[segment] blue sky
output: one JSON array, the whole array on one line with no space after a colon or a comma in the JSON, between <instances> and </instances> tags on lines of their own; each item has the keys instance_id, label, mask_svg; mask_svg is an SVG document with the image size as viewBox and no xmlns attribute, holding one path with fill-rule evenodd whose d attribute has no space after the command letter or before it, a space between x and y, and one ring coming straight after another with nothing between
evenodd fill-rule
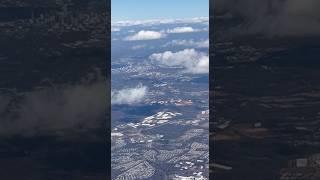
<instances>
[{"instance_id":1,"label":"blue sky","mask_svg":"<svg viewBox=\"0 0 320 180\"><path fill-rule=\"evenodd\" d=\"M209 17L209 0L112 0L112 4L111 8L112 12L112 21L129 20L139 20L160 19L174 19L181 18L204 17Z\"/></svg>"}]
</instances>

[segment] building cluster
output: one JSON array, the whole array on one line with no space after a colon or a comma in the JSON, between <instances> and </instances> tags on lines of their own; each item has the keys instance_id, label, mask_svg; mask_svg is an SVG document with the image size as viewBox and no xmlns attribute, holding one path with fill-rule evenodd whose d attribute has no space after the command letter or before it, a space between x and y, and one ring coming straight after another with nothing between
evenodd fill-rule
<instances>
[{"instance_id":1,"label":"building cluster","mask_svg":"<svg viewBox=\"0 0 320 180\"><path fill-rule=\"evenodd\" d=\"M124 168L128 169L122 173L115 178L113 179L118 180L124 180L141 179L145 179L149 178L153 176L155 172L155 168L146 161L138 161L133 164L128 165L128 167L124 167Z\"/></svg>"},{"instance_id":2,"label":"building cluster","mask_svg":"<svg viewBox=\"0 0 320 180\"><path fill-rule=\"evenodd\" d=\"M184 126L188 124L180 124L180 119L175 118L183 114L170 111L162 111L146 117L139 122L135 123L132 122L118 125L114 128L111 134L113 147L112 150L112 161L113 179L134 179L143 174L144 178L155 179L162 178L164 174L171 179L182 177L202 180L207 179L209 155L207 140L207 131L204 129L196 128L192 128L184 130L174 139L167 139L166 136L159 134L154 130L158 127L161 128L163 124L170 125L179 125ZM203 121L202 119L207 119L209 111L203 110L205 111L200 111L196 119ZM153 133L148 134L149 130ZM181 119L181 121L187 121Z\"/></svg>"},{"instance_id":3,"label":"building cluster","mask_svg":"<svg viewBox=\"0 0 320 180\"><path fill-rule=\"evenodd\" d=\"M47 1L39 0L1 0L0 4L0 8L12 8L10 7L19 8L35 8L44 7L61 8L65 8L65 7L81 3L79 0L78 2L75 0L45 0ZM85 5L84 3L83 5Z\"/></svg>"},{"instance_id":4,"label":"building cluster","mask_svg":"<svg viewBox=\"0 0 320 180\"><path fill-rule=\"evenodd\" d=\"M315 154L305 158L300 158L288 161L288 167L281 170L281 175L280 180L319 180L320 178L320 154Z\"/></svg>"},{"instance_id":5,"label":"building cluster","mask_svg":"<svg viewBox=\"0 0 320 180\"><path fill-rule=\"evenodd\" d=\"M29 31L37 31L40 36L48 34L48 33L60 35L67 32L85 32L92 39L106 39L106 23L109 15L102 11L89 10L84 7L83 9L70 6L71 1L67 0L65 3L64 0L49 1L47 2L41 1L37 2L33 1L22 1L16 0L12 1L6 0L0 3L0 7L7 13L0 13L0 18L4 18L0 24L2 33L10 33L16 35L17 33L21 33ZM19 15L15 15L16 12Z\"/></svg>"},{"instance_id":6,"label":"building cluster","mask_svg":"<svg viewBox=\"0 0 320 180\"><path fill-rule=\"evenodd\" d=\"M286 49L282 48L273 48L265 49L255 48L251 46L246 46L240 45L236 47L235 47L234 43L230 42L220 42L215 44L214 44L216 52L216 54L221 54L225 55L225 60L229 63L235 63L233 64L242 63L255 62L263 58L268 54L272 52L280 52Z\"/></svg>"},{"instance_id":7,"label":"building cluster","mask_svg":"<svg viewBox=\"0 0 320 180\"><path fill-rule=\"evenodd\" d=\"M105 22L107 17L102 13L97 13L93 12L83 13L80 12L76 13L68 13L60 12L62 13L48 14L42 14L38 17L33 19L28 20L31 25L44 27L48 29L48 32L55 32L60 31L58 32L79 31L90 31L99 30L99 28L105 28Z\"/></svg>"},{"instance_id":8,"label":"building cluster","mask_svg":"<svg viewBox=\"0 0 320 180\"><path fill-rule=\"evenodd\" d=\"M0 4L0 8L13 7L28 7L32 6L36 1L31 1L19 0L1 0ZM31 2L35 2L33 3Z\"/></svg>"}]
</instances>

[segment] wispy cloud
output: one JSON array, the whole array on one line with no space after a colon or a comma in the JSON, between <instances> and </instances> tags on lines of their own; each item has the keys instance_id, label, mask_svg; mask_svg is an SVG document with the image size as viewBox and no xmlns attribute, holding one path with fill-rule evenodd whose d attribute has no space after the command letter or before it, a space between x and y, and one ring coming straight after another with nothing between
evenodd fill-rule
<instances>
[{"instance_id":1,"label":"wispy cloud","mask_svg":"<svg viewBox=\"0 0 320 180\"><path fill-rule=\"evenodd\" d=\"M196 41L192 39L190 40L173 40L165 44L164 47L171 46L184 46L196 48L208 48L209 46L209 42L208 38L207 40L204 40Z\"/></svg>"},{"instance_id":2,"label":"wispy cloud","mask_svg":"<svg viewBox=\"0 0 320 180\"><path fill-rule=\"evenodd\" d=\"M173 66L184 67L186 73L201 74L210 72L209 71L209 58L207 54L197 51L194 49L184 49L184 50L176 52L168 51L166 51L162 53L156 53L152 54L149 58L152 60L164 65L169 66Z\"/></svg>"},{"instance_id":3,"label":"wispy cloud","mask_svg":"<svg viewBox=\"0 0 320 180\"><path fill-rule=\"evenodd\" d=\"M147 91L147 87L140 84L139 85L133 88L129 88L118 90L112 91L111 94L111 103L114 104L129 104L129 105L138 103L142 102L145 97L146 97Z\"/></svg>"},{"instance_id":4,"label":"wispy cloud","mask_svg":"<svg viewBox=\"0 0 320 180\"><path fill-rule=\"evenodd\" d=\"M136 45L130 48L133 50L136 50L145 48L147 46L144 44L142 45Z\"/></svg>"},{"instance_id":5,"label":"wispy cloud","mask_svg":"<svg viewBox=\"0 0 320 180\"><path fill-rule=\"evenodd\" d=\"M137 33L133 35L129 36L125 38L124 39L124 40L129 41L134 41L147 40L151 40L160 39L166 36L164 33L155 31L148 31L142 30Z\"/></svg>"}]
</instances>

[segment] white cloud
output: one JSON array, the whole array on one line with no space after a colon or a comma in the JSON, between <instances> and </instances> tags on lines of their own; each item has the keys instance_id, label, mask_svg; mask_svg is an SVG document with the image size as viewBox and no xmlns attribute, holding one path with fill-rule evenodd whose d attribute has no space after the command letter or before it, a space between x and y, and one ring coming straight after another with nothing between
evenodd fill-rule
<instances>
[{"instance_id":1,"label":"white cloud","mask_svg":"<svg viewBox=\"0 0 320 180\"><path fill-rule=\"evenodd\" d=\"M133 41L146 40L150 40L159 39L165 37L165 34L160 32L154 31L148 31L142 30L137 33L131 36L126 37L124 40L129 41Z\"/></svg>"},{"instance_id":2,"label":"white cloud","mask_svg":"<svg viewBox=\"0 0 320 180\"><path fill-rule=\"evenodd\" d=\"M170 42L165 44L164 47L171 46L184 46L200 48L208 48L209 46L209 40L207 39L208 40L195 41L191 39L192 40L173 40Z\"/></svg>"},{"instance_id":3,"label":"white cloud","mask_svg":"<svg viewBox=\"0 0 320 180\"><path fill-rule=\"evenodd\" d=\"M101 124L105 121L108 105L107 95L108 89L103 75L97 74L98 78L97 80L91 79L93 74L89 75L83 81L73 85L63 84L53 84L52 87L46 87L42 89L26 92L19 97L19 101L17 101L15 96L0 95L0 113L2 113L9 108L8 115L4 117L0 123L0 136L23 135L21 136L45 135L58 133L60 131L72 131L82 130L94 131L97 129L101 128ZM15 106L10 106L15 102Z\"/></svg>"},{"instance_id":4,"label":"white cloud","mask_svg":"<svg viewBox=\"0 0 320 180\"><path fill-rule=\"evenodd\" d=\"M199 52L194 49L184 49L184 50L176 52L168 51L166 51L162 53L156 53L152 54L149 58L164 65L169 66L185 67L185 72L189 73L198 74L208 73L209 71L209 58L207 54L200 52Z\"/></svg>"},{"instance_id":5,"label":"white cloud","mask_svg":"<svg viewBox=\"0 0 320 180\"><path fill-rule=\"evenodd\" d=\"M114 104L133 104L140 103L145 97L147 93L147 87L140 84L140 85L136 86L138 87L122 89L117 91L112 91L111 94L111 103Z\"/></svg>"},{"instance_id":6,"label":"white cloud","mask_svg":"<svg viewBox=\"0 0 320 180\"><path fill-rule=\"evenodd\" d=\"M197 32L200 30L196 29L195 29L191 27L175 27L175 28L167 30L167 33L188 33Z\"/></svg>"},{"instance_id":7,"label":"white cloud","mask_svg":"<svg viewBox=\"0 0 320 180\"><path fill-rule=\"evenodd\" d=\"M122 29L116 27L112 27L111 30L111 32L118 32Z\"/></svg>"},{"instance_id":8,"label":"white cloud","mask_svg":"<svg viewBox=\"0 0 320 180\"><path fill-rule=\"evenodd\" d=\"M133 50L136 50L145 48L147 46L144 44L142 45L136 45L130 48Z\"/></svg>"},{"instance_id":9,"label":"white cloud","mask_svg":"<svg viewBox=\"0 0 320 180\"><path fill-rule=\"evenodd\" d=\"M208 17L194 17L196 18L178 19L162 19L144 20L125 21L112 21L112 27L123 27L140 25L149 26L164 24L186 24L203 23L207 23L208 25L209 19Z\"/></svg>"}]
</instances>

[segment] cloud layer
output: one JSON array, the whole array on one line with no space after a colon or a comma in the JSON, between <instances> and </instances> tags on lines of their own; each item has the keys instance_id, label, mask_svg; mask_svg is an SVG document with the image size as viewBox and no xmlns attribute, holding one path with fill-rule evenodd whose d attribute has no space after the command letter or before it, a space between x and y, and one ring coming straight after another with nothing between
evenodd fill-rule
<instances>
[{"instance_id":1,"label":"cloud layer","mask_svg":"<svg viewBox=\"0 0 320 180\"><path fill-rule=\"evenodd\" d=\"M139 103L143 101L147 94L147 87L140 84L136 87L132 88L128 88L115 91L112 91L111 94L111 103L114 104L129 104L127 105L135 104Z\"/></svg>"},{"instance_id":2,"label":"cloud layer","mask_svg":"<svg viewBox=\"0 0 320 180\"><path fill-rule=\"evenodd\" d=\"M162 19L144 20L125 21L112 21L112 27L124 27L140 25L146 26L150 26L164 24L177 24L196 23L207 23L209 22L209 18L207 17L194 17L196 18L178 19Z\"/></svg>"},{"instance_id":3,"label":"cloud layer","mask_svg":"<svg viewBox=\"0 0 320 180\"><path fill-rule=\"evenodd\" d=\"M137 33L131 36L126 37L124 40L129 41L135 41L146 40L150 40L159 39L165 37L165 34L160 32L154 31L148 31L142 30Z\"/></svg>"},{"instance_id":4,"label":"cloud layer","mask_svg":"<svg viewBox=\"0 0 320 180\"><path fill-rule=\"evenodd\" d=\"M183 67L185 68L185 72L189 73L198 74L208 73L209 69L209 57L205 53L199 52L194 49L184 49L184 50L176 52L168 51L166 51L162 53L156 53L152 54L149 58L161 64L168 66L174 66Z\"/></svg>"}]
</instances>

